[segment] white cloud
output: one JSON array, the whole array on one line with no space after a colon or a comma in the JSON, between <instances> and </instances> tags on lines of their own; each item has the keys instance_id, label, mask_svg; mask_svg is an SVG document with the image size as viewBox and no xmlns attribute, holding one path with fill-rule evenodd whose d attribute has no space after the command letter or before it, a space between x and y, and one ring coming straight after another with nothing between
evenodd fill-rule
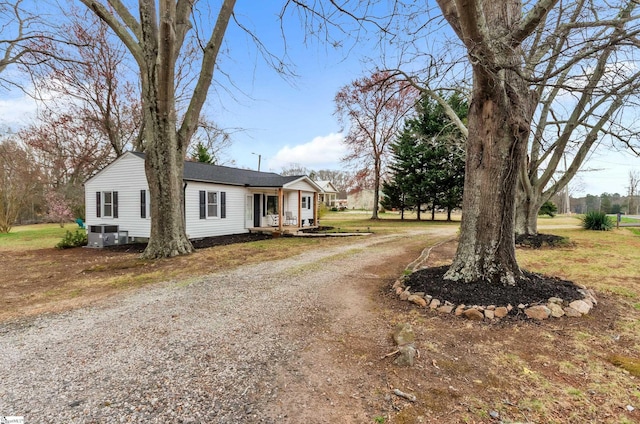
<instances>
[{"instance_id":1,"label":"white cloud","mask_svg":"<svg viewBox=\"0 0 640 424\"><path fill-rule=\"evenodd\" d=\"M279 150L268 162L268 168L276 171L291 164L300 164L305 167L313 170L328 169L336 169L340 167L340 160L347 152L347 148L343 142L344 136L339 133L332 133L328 135L316 137L309 142L291 147L287 145Z\"/></svg>"},{"instance_id":2,"label":"white cloud","mask_svg":"<svg viewBox=\"0 0 640 424\"><path fill-rule=\"evenodd\" d=\"M0 123L15 130L29 123L36 115L37 106L34 100L25 94L21 94L23 95L11 98L0 99Z\"/></svg>"}]
</instances>

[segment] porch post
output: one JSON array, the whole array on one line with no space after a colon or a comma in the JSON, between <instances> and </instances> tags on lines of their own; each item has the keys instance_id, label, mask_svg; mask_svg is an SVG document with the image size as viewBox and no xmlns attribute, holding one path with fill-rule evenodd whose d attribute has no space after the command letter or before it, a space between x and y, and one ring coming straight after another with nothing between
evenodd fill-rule
<instances>
[{"instance_id":1,"label":"porch post","mask_svg":"<svg viewBox=\"0 0 640 424\"><path fill-rule=\"evenodd\" d=\"M283 188L278 188L278 227L280 232L282 232L283 226L283 217L284 197Z\"/></svg>"},{"instance_id":2,"label":"porch post","mask_svg":"<svg viewBox=\"0 0 640 424\"><path fill-rule=\"evenodd\" d=\"M318 192L314 192L314 202L313 217L315 226L319 226L318 219L318 202L319 196Z\"/></svg>"},{"instance_id":3,"label":"porch post","mask_svg":"<svg viewBox=\"0 0 640 424\"><path fill-rule=\"evenodd\" d=\"M300 190L298 190L298 197L297 208L298 210L297 215L298 219L297 220L297 225L299 229L301 226L302 218L301 220L302 213L301 202L302 194L301 196L302 191Z\"/></svg>"}]
</instances>

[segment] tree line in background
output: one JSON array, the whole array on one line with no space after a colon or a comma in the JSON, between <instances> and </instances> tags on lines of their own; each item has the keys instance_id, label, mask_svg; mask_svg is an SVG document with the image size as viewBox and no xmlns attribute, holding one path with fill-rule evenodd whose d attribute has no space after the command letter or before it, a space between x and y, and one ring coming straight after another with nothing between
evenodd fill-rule
<instances>
[{"instance_id":1,"label":"tree line in background","mask_svg":"<svg viewBox=\"0 0 640 424\"><path fill-rule=\"evenodd\" d=\"M403 144L391 147L416 99L428 96L437 103L465 141L466 158L463 199L463 220L458 251L446 278L467 281L483 280L513 285L523 277L515 259L514 233L536 233L536 216L542 205L566 186L594 149L607 143L637 151L638 125L625 119L625 111L636 106L640 72L636 63L639 27L638 2L623 0L605 4L597 1L467 2L463 8L454 0L437 0L437 6L418 2L394 2L394 9L381 14L377 2L346 2L342 7L333 2L298 0L284 3L280 18L293 11L311 33L339 45L336 33L346 38L370 31L391 47L373 53L376 71L345 86L336 95L336 114L345 129L350 161L359 180L371 179L376 197L386 170L402 169ZM177 0L139 0L135 11L119 0L79 0L86 7L79 15L106 31L83 32L83 25L46 36L27 29L43 17L24 11L22 1L0 2L0 17L11 22L3 28L15 28L15 38L4 37L0 73L11 63L29 70L44 63L42 74L55 76L42 89L43 100L73 97L71 104L43 111L42 127L30 129L34 137L18 142L28 158L55 165L47 190L70 185L93 164L113 158L126 143L147 151L146 171L152 199L151 239L144 256L154 258L191 252L185 233L181 197L182 164L200 128L202 108L212 82L222 41L235 7L235 0L223 0L218 7L205 3ZM426 183L404 196L415 202L443 203ZM287 73L287 62L269 53L254 33L249 36L277 72ZM132 69L133 85L114 77L115 70L98 66L123 59L128 63L115 69ZM468 100L467 120L461 119L443 93L454 93ZM113 42L117 48L111 56L102 51L78 51L86 45L102 46ZM94 144L90 156L83 146L66 145L79 134ZM68 72L82 62L79 85ZM69 151L73 162L59 161L58 152ZM405 176L388 179L406 187ZM428 156L441 155L435 141ZM106 39L84 41L102 33ZM73 50L72 60L64 60L68 54L63 49ZM443 32L443 21L453 31ZM235 19L238 29L249 31ZM419 40L433 40L429 47ZM392 149L395 161L389 168ZM441 15L445 20L430 19Z\"/></svg>"}]
</instances>

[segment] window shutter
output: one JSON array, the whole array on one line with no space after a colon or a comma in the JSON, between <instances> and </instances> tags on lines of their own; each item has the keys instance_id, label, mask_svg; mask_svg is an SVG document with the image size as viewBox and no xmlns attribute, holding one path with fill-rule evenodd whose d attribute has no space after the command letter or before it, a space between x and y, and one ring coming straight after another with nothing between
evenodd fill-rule
<instances>
[{"instance_id":1,"label":"window shutter","mask_svg":"<svg viewBox=\"0 0 640 424\"><path fill-rule=\"evenodd\" d=\"M96 192L96 217L101 217L101 192Z\"/></svg>"},{"instance_id":2,"label":"window shutter","mask_svg":"<svg viewBox=\"0 0 640 424\"><path fill-rule=\"evenodd\" d=\"M226 192L220 192L220 218L222 219L226 218Z\"/></svg>"},{"instance_id":3,"label":"window shutter","mask_svg":"<svg viewBox=\"0 0 640 424\"><path fill-rule=\"evenodd\" d=\"M114 191L112 195L113 203L113 218L118 218L118 192L116 191Z\"/></svg>"},{"instance_id":4,"label":"window shutter","mask_svg":"<svg viewBox=\"0 0 640 424\"><path fill-rule=\"evenodd\" d=\"M199 191L199 209L200 219L206 219L206 192L204 191Z\"/></svg>"},{"instance_id":5,"label":"window shutter","mask_svg":"<svg viewBox=\"0 0 640 424\"><path fill-rule=\"evenodd\" d=\"M307 209L311 209L311 198L309 195L307 202Z\"/></svg>"},{"instance_id":6,"label":"window shutter","mask_svg":"<svg viewBox=\"0 0 640 424\"><path fill-rule=\"evenodd\" d=\"M147 215L146 210L146 190L140 190L140 217L145 219Z\"/></svg>"}]
</instances>

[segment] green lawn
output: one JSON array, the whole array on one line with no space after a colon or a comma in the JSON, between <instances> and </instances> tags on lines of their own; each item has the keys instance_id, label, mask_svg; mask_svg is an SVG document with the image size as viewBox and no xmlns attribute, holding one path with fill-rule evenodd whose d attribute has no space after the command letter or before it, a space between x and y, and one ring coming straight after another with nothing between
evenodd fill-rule
<instances>
[{"instance_id":1,"label":"green lawn","mask_svg":"<svg viewBox=\"0 0 640 424\"><path fill-rule=\"evenodd\" d=\"M28 250L54 247L64 236L67 231L75 232L79 227L74 223L68 223L62 229L59 224L41 224L18 226L13 227L8 234L0 233L0 250Z\"/></svg>"}]
</instances>

